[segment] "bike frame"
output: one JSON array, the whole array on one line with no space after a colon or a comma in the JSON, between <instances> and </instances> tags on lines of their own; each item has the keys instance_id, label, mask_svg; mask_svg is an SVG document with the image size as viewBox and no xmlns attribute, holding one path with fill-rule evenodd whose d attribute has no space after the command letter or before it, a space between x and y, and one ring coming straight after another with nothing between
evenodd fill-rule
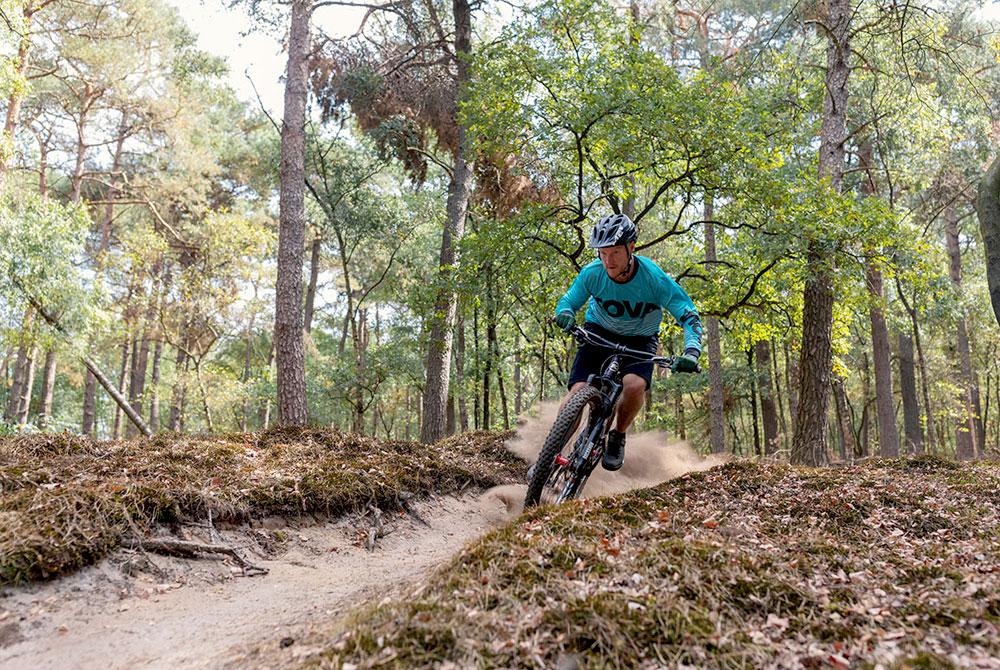
<instances>
[{"instance_id":1,"label":"bike frame","mask_svg":"<svg viewBox=\"0 0 1000 670\"><path fill-rule=\"evenodd\" d=\"M576 497L603 456L606 436L610 429L610 423L623 389L622 358L648 359L658 365L669 367L675 359L657 356L645 351L633 350L575 326L571 333L580 343L591 342L615 351L598 375L589 375L587 384L597 389L601 394L600 411L590 416L588 424L580 433L568 459L557 455L555 465L546 483L547 488L559 488L560 478L565 477L566 482L555 498L556 503Z\"/></svg>"}]
</instances>

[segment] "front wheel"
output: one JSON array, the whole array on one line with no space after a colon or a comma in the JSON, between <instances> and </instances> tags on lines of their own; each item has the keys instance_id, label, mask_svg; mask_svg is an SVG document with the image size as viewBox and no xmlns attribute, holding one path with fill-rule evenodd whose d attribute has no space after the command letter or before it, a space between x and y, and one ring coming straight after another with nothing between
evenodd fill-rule
<instances>
[{"instance_id":1,"label":"front wheel","mask_svg":"<svg viewBox=\"0 0 1000 670\"><path fill-rule=\"evenodd\" d=\"M525 508L538 504L543 490L553 474L556 467L565 468L566 466L556 464L556 457L562 453L569 443L583 415L585 409L589 406L592 414L599 405L601 396L599 390L592 386L585 386L573 394L559 413L541 449L528 489L525 501Z\"/></svg>"}]
</instances>

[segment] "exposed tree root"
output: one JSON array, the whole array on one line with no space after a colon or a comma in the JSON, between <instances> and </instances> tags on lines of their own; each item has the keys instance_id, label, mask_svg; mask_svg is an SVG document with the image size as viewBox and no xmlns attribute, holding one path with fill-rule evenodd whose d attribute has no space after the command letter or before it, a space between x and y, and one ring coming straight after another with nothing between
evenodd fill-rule
<instances>
[{"instance_id":1,"label":"exposed tree root","mask_svg":"<svg viewBox=\"0 0 1000 670\"><path fill-rule=\"evenodd\" d=\"M268 573L268 569L254 564L245 559L233 548L225 545L217 544L210 544L180 540L130 537L125 540L125 544L147 551L162 554L193 558L200 554L221 554L231 557L242 567L245 576L263 575Z\"/></svg>"}]
</instances>

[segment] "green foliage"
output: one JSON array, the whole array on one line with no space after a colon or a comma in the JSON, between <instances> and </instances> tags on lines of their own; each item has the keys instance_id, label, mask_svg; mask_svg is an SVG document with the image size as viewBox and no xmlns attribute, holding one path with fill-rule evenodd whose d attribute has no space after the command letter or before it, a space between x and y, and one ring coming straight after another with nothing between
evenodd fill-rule
<instances>
[{"instance_id":1,"label":"green foliage","mask_svg":"<svg viewBox=\"0 0 1000 670\"><path fill-rule=\"evenodd\" d=\"M787 440L793 428L791 401L800 349L803 282L821 267L808 250L819 250L835 281L834 342L836 371L844 376L852 432L873 433L870 312L883 307L892 331L920 334L922 366L919 377L944 444L954 439L952 422L961 415L955 345L957 325L965 319L981 384L995 390L1000 339L983 296L983 260L967 197L994 146L992 101L999 99L995 38L971 6L858 5L852 51L845 176L839 193L817 179L817 138L823 114L826 37L813 21L816 7L763 1L716 3L700 22L697 7L638 7L638 18L606 0L550 0L514 13L477 12L469 85L458 115L473 142L475 185L456 272L440 273L437 266L456 136L452 85L455 63L437 41L451 29L448 3L411 5L366 26L367 41L328 42L310 63L318 117L307 128L307 268L317 239L316 293L307 356L310 412L318 422L400 436L415 430L434 301L445 281L458 291L464 341L462 382L452 366L452 396L476 422L497 425L506 410L561 396L574 346L548 323L554 302L592 254L584 245L591 221L609 211L632 208L640 224L640 250L681 282L703 314L720 319L727 428L748 452L751 398L761 390L746 353L760 340L773 344L775 390ZM38 342L43 329L22 327L26 296L12 281L21 278L116 378L135 341L161 344L159 382L144 389L144 411L156 394L163 424L170 408L184 417L183 430L236 428L264 422L275 387L271 333L280 159L279 135L270 120L235 98L223 61L197 49L196 28L160 0L116 0L107 12L99 5L55 3L33 17L31 88L15 80L16 33L0 37L0 95L25 92L22 118L9 147L16 159L5 177L12 194L3 204L4 279L0 291L0 331L7 346ZM681 429L676 393L681 393L688 437L698 447L705 436L707 374L657 380L642 425ZM78 426L84 373L60 359L51 427ZM946 214L961 221L962 289L951 282L940 230ZM242 2L261 24L287 20L286 9ZM98 395L99 435L111 435L115 409ZM868 291L865 266L878 268L887 288L883 297ZM660 335L666 352L677 351L679 330L668 318ZM15 28L22 12L17 0L1 0ZM708 261L708 222L712 224L716 261ZM46 184L35 180L44 151ZM45 185L50 199L25 195ZM870 171L859 159L870 144Z\"/></svg>"},{"instance_id":2,"label":"green foliage","mask_svg":"<svg viewBox=\"0 0 1000 670\"><path fill-rule=\"evenodd\" d=\"M11 194L7 193L0 200L0 262L2 266L0 289L10 304L21 310L38 305L55 318L68 334L81 336L103 324L98 320L99 289L81 268L90 221L84 207L67 205L26 193Z\"/></svg>"}]
</instances>

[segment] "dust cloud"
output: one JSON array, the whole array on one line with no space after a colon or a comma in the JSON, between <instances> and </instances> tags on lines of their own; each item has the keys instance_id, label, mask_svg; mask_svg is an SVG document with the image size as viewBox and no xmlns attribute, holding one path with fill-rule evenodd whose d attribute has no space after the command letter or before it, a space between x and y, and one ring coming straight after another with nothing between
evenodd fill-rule
<instances>
[{"instance_id":1,"label":"dust cloud","mask_svg":"<svg viewBox=\"0 0 1000 670\"><path fill-rule=\"evenodd\" d=\"M704 456L696 452L684 441L672 439L663 431L628 432L623 467L618 472L609 472L599 466L594 470L583 491L585 497L605 496L641 488L647 488L690 472L702 471L725 462L724 456ZM558 402L542 403L536 415L519 419L517 433L506 445L509 450L525 459L529 464L534 462L558 412ZM508 485L490 489L481 498L483 513L492 524L501 524L521 513L527 485Z\"/></svg>"}]
</instances>

